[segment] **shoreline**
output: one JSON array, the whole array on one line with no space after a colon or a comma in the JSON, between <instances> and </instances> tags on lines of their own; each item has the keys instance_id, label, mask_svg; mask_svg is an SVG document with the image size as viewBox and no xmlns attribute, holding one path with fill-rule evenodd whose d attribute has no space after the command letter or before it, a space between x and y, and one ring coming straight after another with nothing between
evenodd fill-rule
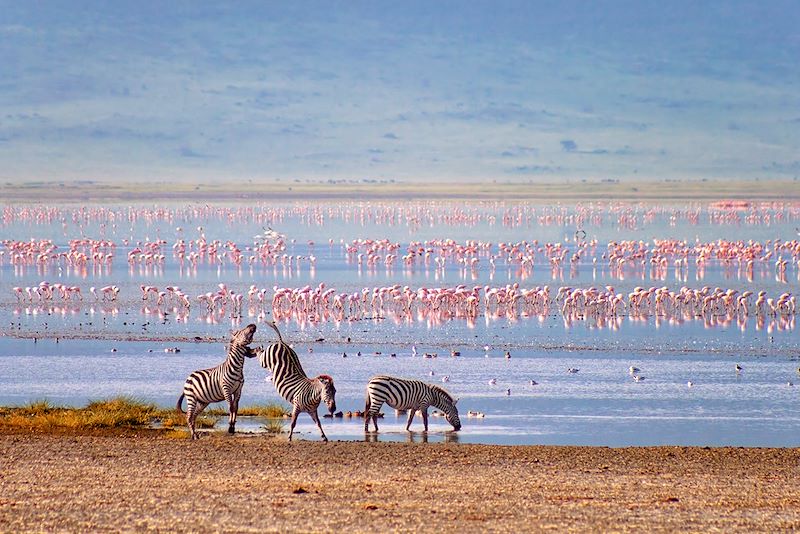
<instances>
[{"instance_id":1,"label":"shoreline","mask_svg":"<svg viewBox=\"0 0 800 534\"><path fill-rule=\"evenodd\" d=\"M430 531L587 530L600 531L774 531L800 528L800 448L780 449L744 448L523 446L296 441L290 444L285 438L214 433L194 442L148 431L134 430L110 433L0 434L0 522L10 531L140 530L331 531L419 530Z\"/></svg>"},{"instance_id":2,"label":"shoreline","mask_svg":"<svg viewBox=\"0 0 800 534\"><path fill-rule=\"evenodd\" d=\"M48 332L29 331L21 332L0 328L0 343L4 340L26 340L36 344L40 341L56 343L112 341L122 343L133 343L211 345L225 344L227 340L224 336L220 337L193 335L137 334L129 332L70 333L52 330ZM328 347L336 353L341 349L382 348L391 347L401 349L407 349L416 343L413 339L387 340L370 337L357 342L340 339L328 339L320 341L314 333L296 339L291 343L298 347L313 347L323 351ZM563 351L573 353L601 353L619 349L619 344L613 347L595 344L537 342L505 342L497 345L496 349L518 349L553 351ZM665 354L728 354L732 350L730 346L708 347L699 348L686 346L672 347L657 345L650 347L637 347L638 351L644 354L660 355ZM740 355L764 356L776 354L776 349L766 348L750 349L738 347ZM426 347L433 349L446 349L453 346L453 342L443 341L426 342ZM780 347L780 354L792 357L800 355L800 346L794 347ZM461 349L480 350L482 344L479 340L457 344ZM267 345L273 341L269 339L257 340L256 344Z\"/></svg>"},{"instance_id":3,"label":"shoreline","mask_svg":"<svg viewBox=\"0 0 800 534\"><path fill-rule=\"evenodd\" d=\"M693 203L724 200L734 201L733 209L747 209L741 202L800 202L800 181L787 180L730 180L598 181L572 181L524 183L466 182L335 182L252 181L240 184L205 182L122 182L93 181L6 182L0 185L0 195L8 202L54 203L58 204L112 202L225 202L234 203L342 200L355 201L389 201L408 200L445 202L449 201L558 202L622 202ZM158 184L157 189L147 186Z\"/></svg>"}]
</instances>

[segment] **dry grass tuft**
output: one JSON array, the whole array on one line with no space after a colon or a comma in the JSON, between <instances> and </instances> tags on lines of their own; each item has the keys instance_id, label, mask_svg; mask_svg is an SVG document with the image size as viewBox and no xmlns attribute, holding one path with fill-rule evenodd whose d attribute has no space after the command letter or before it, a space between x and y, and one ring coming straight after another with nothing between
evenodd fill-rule
<instances>
[{"instance_id":1,"label":"dry grass tuft","mask_svg":"<svg viewBox=\"0 0 800 534\"><path fill-rule=\"evenodd\" d=\"M176 431L186 426L185 417L173 409L160 409L154 404L145 402L131 397L119 397L110 399L93 401L83 408L55 406L46 400L36 401L20 407L0 407L0 428L38 432L61 430L79 430L150 427L155 426ZM283 417L287 412L285 408L276 404L243 407L238 414L245 416L254 416L272 419L265 426L266 431L278 433L282 431L283 423L273 419ZM196 419L197 428L206 429L214 428L218 416L227 416L227 410L220 408L213 410L207 410Z\"/></svg>"},{"instance_id":2,"label":"dry grass tuft","mask_svg":"<svg viewBox=\"0 0 800 534\"><path fill-rule=\"evenodd\" d=\"M285 425L284 421L280 419L273 419L268 420L262 427L266 432L273 434L278 434L282 433Z\"/></svg>"},{"instance_id":3,"label":"dry grass tuft","mask_svg":"<svg viewBox=\"0 0 800 534\"><path fill-rule=\"evenodd\" d=\"M0 427L33 431L48 431L60 429L80 430L85 429L125 428L148 426L152 423L158 411L154 404L145 403L129 397L119 397L113 399L90 402L85 408L75 408L51 405L47 400L37 401L21 407L5 407L0 410Z\"/></svg>"},{"instance_id":4,"label":"dry grass tuft","mask_svg":"<svg viewBox=\"0 0 800 534\"><path fill-rule=\"evenodd\" d=\"M281 404L265 404L263 405L254 405L245 407L239 409L238 415L243 416L253 416L269 418L282 418L289 415L289 410Z\"/></svg>"}]
</instances>

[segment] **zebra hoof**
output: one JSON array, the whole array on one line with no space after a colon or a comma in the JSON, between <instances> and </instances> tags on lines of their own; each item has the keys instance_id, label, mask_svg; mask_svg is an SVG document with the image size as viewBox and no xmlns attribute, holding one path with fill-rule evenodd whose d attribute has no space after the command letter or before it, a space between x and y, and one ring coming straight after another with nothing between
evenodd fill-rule
<instances>
[{"instance_id":1,"label":"zebra hoof","mask_svg":"<svg viewBox=\"0 0 800 534\"><path fill-rule=\"evenodd\" d=\"M234 425L230 425L228 429L228 433L230 434L234 434L235 433L235 429Z\"/></svg>"}]
</instances>

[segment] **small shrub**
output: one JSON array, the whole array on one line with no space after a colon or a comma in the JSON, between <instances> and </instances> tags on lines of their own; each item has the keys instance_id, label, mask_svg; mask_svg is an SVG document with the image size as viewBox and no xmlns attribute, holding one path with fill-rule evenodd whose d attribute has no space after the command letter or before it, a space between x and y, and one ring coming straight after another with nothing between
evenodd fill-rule
<instances>
[{"instance_id":1,"label":"small shrub","mask_svg":"<svg viewBox=\"0 0 800 534\"><path fill-rule=\"evenodd\" d=\"M281 419L269 419L262 427L267 433L278 434L282 433L284 428L285 424Z\"/></svg>"},{"instance_id":2,"label":"small shrub","mask_svg":"<svg viewBox=\"0 0 800 534\"><path fill-rule=\"evenodd\" d=\"M148 403L129 397L118 397L108 400L92 401L82 411L85 417L85 424L91 428L106 428L146 426L151 423L158 410L154 404Z\"/></svg>"}]
</instances>

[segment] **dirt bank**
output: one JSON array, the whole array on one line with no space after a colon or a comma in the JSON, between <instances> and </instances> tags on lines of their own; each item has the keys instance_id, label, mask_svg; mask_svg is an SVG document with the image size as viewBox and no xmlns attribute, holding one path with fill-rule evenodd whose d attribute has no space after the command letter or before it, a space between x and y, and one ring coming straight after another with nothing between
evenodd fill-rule
<instances>
[{"instance_id":1,"label":"dirt bank","mask_svg":"<svg viewBox=\"0 0 800 534\"><path fill-rule=\"evenodd\" d=\"M0 435L0 529L4 531L157 530L182 531L351 530L370 531L390 529L435 531L516 530L774 531L800 529L800 449L676 448L511 447L455 444L437 444L285 442L285 437L211 434L196 442L144 431L108 435Z\"/></svg>"}]
</instances>

